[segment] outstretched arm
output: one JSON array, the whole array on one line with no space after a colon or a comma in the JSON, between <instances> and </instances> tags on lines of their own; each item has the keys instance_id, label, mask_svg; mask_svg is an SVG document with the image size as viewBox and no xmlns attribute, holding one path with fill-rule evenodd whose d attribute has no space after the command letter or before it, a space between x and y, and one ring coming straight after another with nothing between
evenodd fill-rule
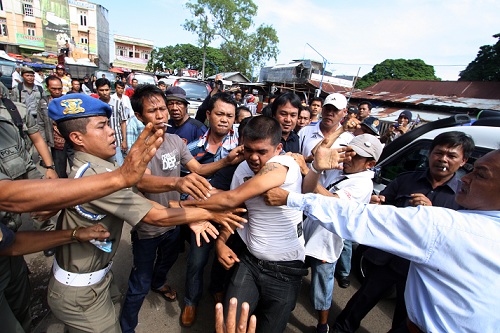
<instances>
[{"instance_id":1,"label":"outstretched arm","mask_svg":"<svg viewBox=\"0 0 500 333\"><path fill-rule=\"evenodd\" d=\"M110 194L118 190L135 185L141 178L149 162L162 142L163 131L157 131L151 134L152 124L148 124L131 149L122 167L111 172L78 179L24 180L0 180L0 210L19 213L32 211L51 210L56 210L94 200Z\"/></svg>"},{"instance_id":2,"label":"outstretched arm","mask_svg":"<svg viewBox=\"0 0 500 333\"><path fill-rule=\"evenodd\" d=\"M220 210L234 208L240 206L244 201L256 196L260 195L269 189L280 186L284 183L288 169L288 168L278 163L267 163L259 172L256 176L245 182L238 187L230 191L221 192L212 196L207 200L203 201L186 201L182 203L182 206L193 206L216 210Z\"/></svg>"},{"instance_id":3,"label":"outstretched arm","mask_svg":"<svg viewBox=\"0 0 500 333\"><path fill-rule=\"evenodd\" d=\"M84 228L79 228L72 230L38 231L21 231L17 232L13 244L6 248L0 251L0 255L13 256L17 256L36 252L75 242L85 242L94 239L104 240L110 235L106 228L99 224Z\"/></svg>"}]
</instances>

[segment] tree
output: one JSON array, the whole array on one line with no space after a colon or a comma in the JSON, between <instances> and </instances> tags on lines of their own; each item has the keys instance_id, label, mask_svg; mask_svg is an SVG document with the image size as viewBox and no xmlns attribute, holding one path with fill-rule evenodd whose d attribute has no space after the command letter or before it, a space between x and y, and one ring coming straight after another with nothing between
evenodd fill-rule
<instances>
[{"instance_id":1,"label":"tree","mask_svg":"<svg viewBox=\"0 0 500 333\"><path fill-rule=\"evenodd\" d=\"M203 51L201 48L191 44L178 44L174 46L167 46L153 49L150 60L148 62L146 69L150 71L159 71L189 69L201 71L203 59ZM226 65L228 62L225 55L218 49L210 47L207 47L207 56L215 66L212 65L207 67L206 74L209 76L215 74L216 70L215 65L219 71L226 71L227 69Z\"/></svg>"},{"instance_id":2,"label":"tree","mask_svg":"<svg viewBox=\"0 0 500 333\"><path fill-rule=\"evenodd\" d=\"M252 0L191 0L186 3L186 7L191 11L193 18L187 19L183 25L185 29L198 35L198 43L205 52L210 43L218 37L222 39L220 49L229 61L230 70L237 70L249 75L250 69L256 66L263 66L267 60L272 58L277 59L278 49L277 45L279 41L276 31L272 26L262 24L253 32L249 31L253 26L253 18L256 14L258 7ZM202 68L206 68L203 63Z\"/></svg>"},{"instance_id":3,"label":"tree","mask_svg":"<svg viewBox=\"0 0 500 333\"><path fill-rule=\"evenodd\" d=\"M500 33L492 36L499 39L495 45L487 45L481 46L475 60L474 60L468 65L464 71L460 72L459 81L500 81Z\"/></svg>"},{"instance_id":4,"label":"tree","mask_svg":"<svg viewBox=\"0 0 500 333\"><path fill-rule=\"evenodd\" d=\"M362 77L356 84L356 88L363 89L383 80L389 79L396 80L441 80L435 76L435 71L433 66L425 64L424 60L418 59L413 59L409 60L403 59L386 59L381 63L374 66L371 72Z\"/></svg>"}]
</instances>

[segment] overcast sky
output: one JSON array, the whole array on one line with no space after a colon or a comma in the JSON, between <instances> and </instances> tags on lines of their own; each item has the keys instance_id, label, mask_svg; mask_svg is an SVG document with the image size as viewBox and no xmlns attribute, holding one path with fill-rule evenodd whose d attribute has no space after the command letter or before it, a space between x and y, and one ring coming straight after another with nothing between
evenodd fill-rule
<instances>
[{"instance_id":1,"label":"overcast sky","mask_svg":"<svg viewBox=\"0 0 500 333\"><path fill-rule=\"evenodd\" d=\"M490 0L381 0L375 1L293 0L253 0L259 7L255 22L257 26L263 23L272 25L276 29L280 42L277 63L287 63L295 59L305 58L323 60L320 56L305 43L310 44L329 61L327 69L337 75L355 75L360 67L360 76L369 72L374 65L386 59L421 59L435 68L437 76L444 80L455 80L468 63L475 59L480 46L494 44L498 40L491 36L500 32L500 1ZM95 1L109 10L110 35L116 34L152 40L156 46L174 45L180 43L196 43L196 36L184 30L181 25L191 14L184 6L185 0L144 0L128 2L117 0ZM276 64L273 58L268 65ZM211 46L218 46L216 41Z\"/></svg>"}]
</instances>

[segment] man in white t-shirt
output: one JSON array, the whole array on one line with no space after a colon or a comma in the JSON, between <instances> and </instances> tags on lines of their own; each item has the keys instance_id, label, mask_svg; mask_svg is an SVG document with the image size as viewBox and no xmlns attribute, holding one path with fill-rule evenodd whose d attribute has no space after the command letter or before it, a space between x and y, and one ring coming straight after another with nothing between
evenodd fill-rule
<instances>
[{"instance_id":1,"label":"man in white t-shirt","mask_svg":"<svg viewBox=\"0 0 500 333\"><path fill-rule=\"evenodd\" d=\"M301 193L302 177L299 166L294 160L292 156L282 155L281 128L276 119L262 116L251 119L243 131L243 141L245 161L240 164L235 172L231 186L232 190L213 195L208 200L183 202L183 205L195 205L201 207L213 207L219 209L230 206L235 207L244 203L248 212L248 225L237 231L247 248L239 257L225 245L230 233L222 230L216 242L218 258L222 265L228 269L237 263L225 296L226 310L230 298L235 297L241 302L248 302L250 306L250 313L257 313L257 332L283 332L296 302L300 288L302 276L307 275L308 271L303 268L305 257L304 239L302 229L302 213L282 207L267 207L260 195L273 187L280 187L296 193Z\"/></svg>"}]
</instances>

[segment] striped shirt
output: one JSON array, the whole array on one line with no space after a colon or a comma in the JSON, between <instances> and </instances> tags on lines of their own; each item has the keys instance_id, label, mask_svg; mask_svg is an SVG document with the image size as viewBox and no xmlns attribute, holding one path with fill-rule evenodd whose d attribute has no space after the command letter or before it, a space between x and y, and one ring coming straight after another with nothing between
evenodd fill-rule
<instances>
[{"instance_id":1,"label":"striped shirt","mask_svg":"<svg viewBox=\"0 0 500 333\"><path fill-rule=\"evenodd\" d=\"M208 149L208 140L210 129L201 137L197 140L195 140L188 144L187 147L191 153L199 163L204 164L213 162L224 158L228 155L230 151L238 146L238 135L236 131L230 130L228 134L224 137L217 150L215 154L211 153Z\"/></svg>"},{"instance_id":2,"label":"striped shirt","mask_svg":"<svg viewBox=\"0 0 500 333\"><path fill-rule=\"evenodd\" d=\"M122 102L117 98L111 97L108 103L112 109L112 113L110 119L110 126L115 132L116 145L118 148L121 144L123 139L123 134L121 128L121 124L129 119L129 115L125 114Z\"/></svg>"}]
</instances>

